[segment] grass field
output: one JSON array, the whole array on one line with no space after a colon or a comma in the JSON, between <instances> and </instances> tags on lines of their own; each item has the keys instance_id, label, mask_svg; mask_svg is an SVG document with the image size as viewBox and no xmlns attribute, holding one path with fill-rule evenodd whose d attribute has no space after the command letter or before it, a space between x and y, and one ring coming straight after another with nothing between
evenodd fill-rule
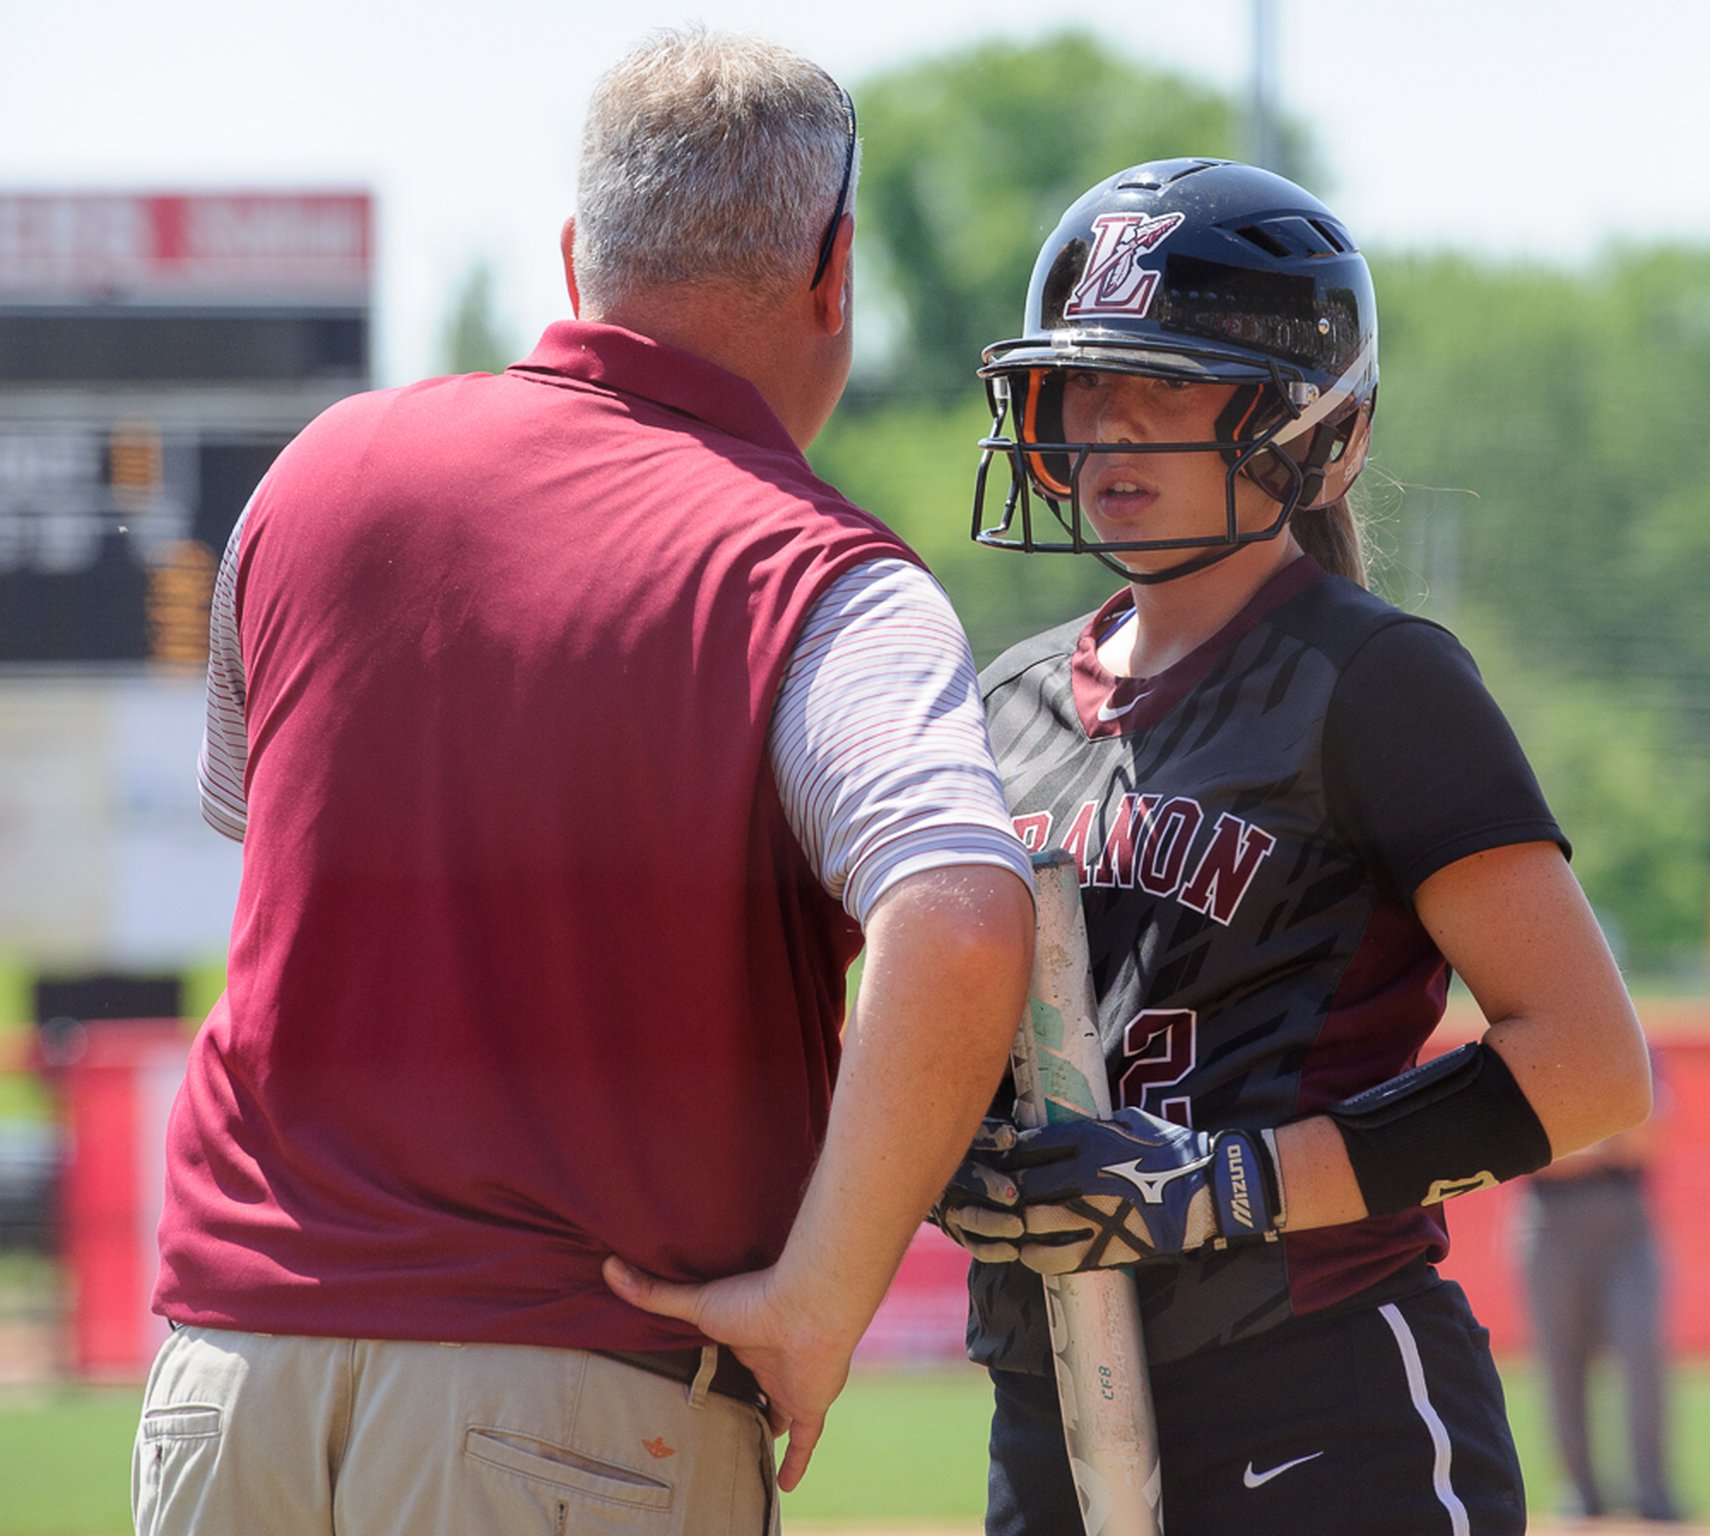
<instances>
[{"instance_id":1,"label":"grass field","mask_svg":"<svg viewBox=\"0 0 1710 1536\"><path fill-rule=\"evenodd\" d=\"M983 1503L983 1467L989 1394L982 1374L966 1368L923 1372L859 1371L836 1407L804 1485L784 1500L785 1525L926 1526L977 1528ZM0 1536L124 1536L128 1531L128 1458L138 1396L137 1388L22 1388L0 1391ZM1697 1365L1677 1371L1674 1434L1680 1489L1690 1513L1710 1517L1710 1463L1700 1451L1710 1440L1710 1365ZM1516 1363L1504 1371L1532 1509L1542 1514L1553 1507L1557 1483L1532 1371ZM1600 1428L1617 1430L1618 1403L1599 1393ZM1615 1445L1619 1434L1604 1434L1604 1443Z\"/></svg>"}]
</instances>

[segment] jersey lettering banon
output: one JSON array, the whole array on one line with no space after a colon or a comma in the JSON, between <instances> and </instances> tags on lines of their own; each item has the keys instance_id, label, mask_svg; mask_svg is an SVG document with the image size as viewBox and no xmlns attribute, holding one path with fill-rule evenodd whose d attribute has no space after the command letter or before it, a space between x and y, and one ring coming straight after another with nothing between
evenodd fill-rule
<instances>
[{"instance_id":1,"label":"jersey lettering banon","mask_svg":"<svg viewBox=\"0 0 1710 1536\"><path fill-rule=\"evenodd\" d=\"M1486 848L1543 839L1566 846L1514 736L1455 637L1300 559L1271 580L1227 627L1155 679L1116 679L1097 662L1097 642L1132 615L1126 591L1095 614L1022 643L982 674L993 739L1018 832L1031 849L1066 848L1078 863L1112 1099L1200 1129L1273 1127L1308 1115L1411 1066L1444 1011L1449 969L1411 910L1412 891L1437 868ZM1410 1289L1448 1246L1441 1206L1137 1268L1150 1357L1165 1362L1308 1313ZM1022 1267L973 1265L969 1350L981 1363L1045 1375L1050 1359L1039 1277Z\"/></svg>"}]
</instances>

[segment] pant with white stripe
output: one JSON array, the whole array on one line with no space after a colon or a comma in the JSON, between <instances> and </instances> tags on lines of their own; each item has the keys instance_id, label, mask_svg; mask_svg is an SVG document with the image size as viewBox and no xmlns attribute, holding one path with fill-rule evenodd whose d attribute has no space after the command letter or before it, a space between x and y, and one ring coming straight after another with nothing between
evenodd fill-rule
<instances>
[{"instance_id":1,"label":"pant with white stripe","mask_svg":"<svg viewBox=\"0 0 1710 1536\"><path fill-rule=\"evenodd\" d=\"M1488 1342L1458 1285L1435 1279L1423 1289L1377 1306L1291 1321L1248 1339L1153 1369L1163 1480L1163 1522L1168 1536L1223 1536L1244 1531L1273 1536L1518 1536L1526 1527L1521 1475ZM995 1390L987 1536L1084 1536L1067 1461L1053 1380L993 1371Z\"/></svg>"}]
</instances>

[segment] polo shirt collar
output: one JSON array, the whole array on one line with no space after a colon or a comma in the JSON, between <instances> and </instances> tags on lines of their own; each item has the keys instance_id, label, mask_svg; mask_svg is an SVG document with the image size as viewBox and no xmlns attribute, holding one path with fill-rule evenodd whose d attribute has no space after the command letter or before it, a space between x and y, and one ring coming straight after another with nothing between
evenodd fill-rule
<instances>
[{"instance_id":1,"label":"polo shirt collar","mask_svg":"<svg viewBox=\"0 0 1710 1536\"><path fill-rule=\"evenodd\" d=\"M506 370L548 382L583 383L615 392L644 398L764 447L784 450L799 456L800 451L752 382L694 354L617 326L571 320L555 322L547 328L530 356Z\"/></svg>"}]
</instances>

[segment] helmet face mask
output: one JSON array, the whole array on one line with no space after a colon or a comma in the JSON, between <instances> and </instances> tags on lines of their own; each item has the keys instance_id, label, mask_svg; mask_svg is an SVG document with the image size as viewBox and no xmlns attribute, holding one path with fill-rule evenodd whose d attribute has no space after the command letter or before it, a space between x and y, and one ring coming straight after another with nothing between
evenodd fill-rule
<instances>
[{"instance_id":1,"label":"helmet face mask","mask_svg":"<svg viewBox=\"0 0 1710 1536\"><path fill-rule=\"evenodd\" d=\"M1092 552L1131 581L1170 580L1282 532L1294 510L1328 505L1346 494L1364 464L1377 385L1375 304L1365 263L1344 229L1320 203L1282 177L1231 162L1178 160L1133 167L1098 185L1071 207L1040 253L1029 290L1024 336L986 348L981 369L994 416L977 475L972 536L981 544L1039 552ZM1198 537L1102 539L1083 517L1080 474L1097 454L1217 453L1226 467L1223 529ZM1091 371L1234 386L1209 442L1093 443L1066 439L1061 398L1068 375ZM1236 494L1245 479L1276 503L1276 516L1260 528L1241 528ZM1153 573L1136 572L1113 555L1144 550L1187 550L1190 558ZM995 459L1007 462L1011 486L994 520L984 513L989 473Z\"/></svg>"}]
</instances>

